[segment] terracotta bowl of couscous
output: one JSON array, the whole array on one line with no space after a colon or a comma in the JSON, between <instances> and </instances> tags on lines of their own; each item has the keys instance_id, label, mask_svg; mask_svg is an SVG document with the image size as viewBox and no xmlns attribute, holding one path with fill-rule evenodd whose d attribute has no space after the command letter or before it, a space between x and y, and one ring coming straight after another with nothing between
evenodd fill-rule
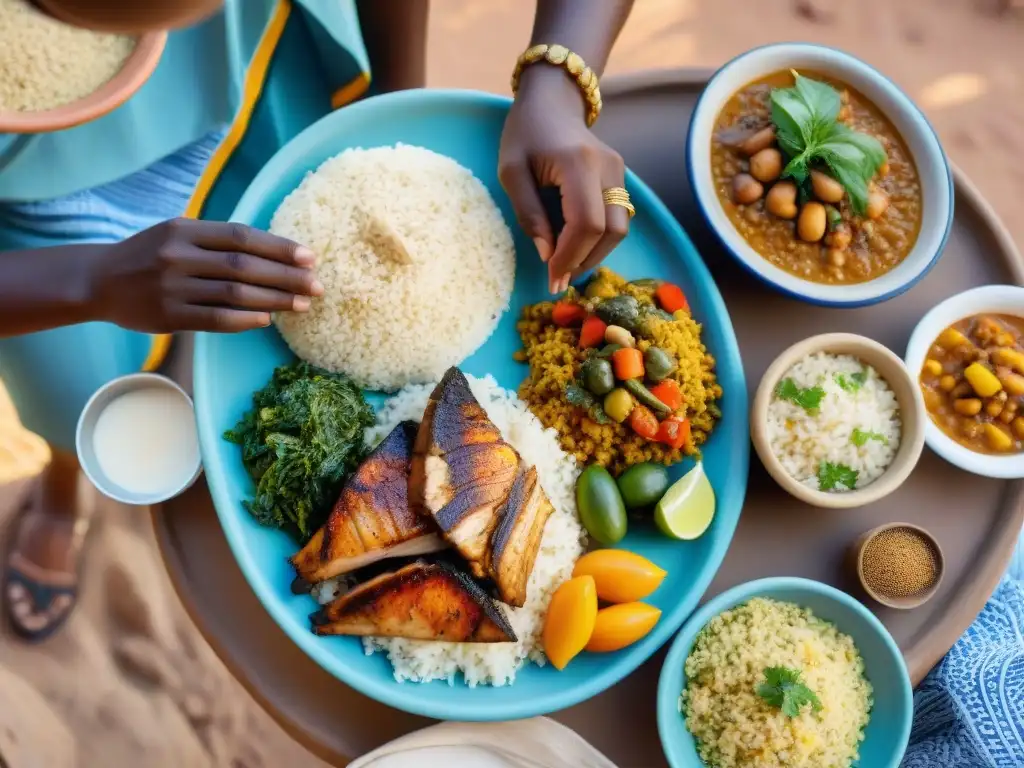
<instances>
[{"instance_id":1,"label":"terracotta bowl of couscous","mask_svg":"<svg viewBox=\"0 0 1024 768\"><path fill-rule=\"evenodd\" d=\"M101 33L72 26L51 17L26 0L0 0L0 133L35 134L67 129L99 118L120 106L145 84L159 63L167 40L167 32L153 32L135 36Z\"/></svg>"},{"instance_id":2,"label":"terracotta bowl of couscous","mask_svg":"<svg viewBox=\"0 0 1024 768\"><path fill-rule=\"evenodd\" d=\"M738 585L716 597L691 616L673 642L660 674L657 703L658 733L671 768L756 768L897 768L907 747L913 716L913 690L902 654L888 631L870 611L851 596L822 583L799 577L767 578Z\"/></svg>"}]
</instances>

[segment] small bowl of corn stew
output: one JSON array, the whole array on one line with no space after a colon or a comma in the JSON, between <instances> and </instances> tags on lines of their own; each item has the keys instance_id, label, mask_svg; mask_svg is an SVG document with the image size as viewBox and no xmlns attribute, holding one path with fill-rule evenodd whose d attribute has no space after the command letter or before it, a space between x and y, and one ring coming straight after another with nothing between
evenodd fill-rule
<instances>
[{"instance_id":1,"label":"small bowl of corn stew","mask_svg":"<svg viewBox=\"0 0 1024 768\"><path fill-rule=\"evenodd\" d=\"M971 473L1001 479L1024 478L1024 286L990 285L971 289L942 301L920 320L909 341L905 362L922 393L928 418L925 425L925 444L953 465Z\"/></svg>"}]
</instances>

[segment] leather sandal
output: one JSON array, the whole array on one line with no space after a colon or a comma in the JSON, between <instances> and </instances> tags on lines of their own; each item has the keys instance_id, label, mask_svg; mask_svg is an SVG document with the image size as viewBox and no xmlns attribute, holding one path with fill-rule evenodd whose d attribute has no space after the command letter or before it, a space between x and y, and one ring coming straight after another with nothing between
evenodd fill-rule
<instances>
[{"instance_id":1,"label":"leather sandal","mask_svg":"<svg viewBox=\"0 0 1024 768\"><path fill-rule=\"evenodd\" d=\"M15 549L18 536L16 531L12 532L3 575L2 595L5 613L13 631L24 640L34 643L46 640L65 624L77 602L84 545L90 522L89 517L82 516L75 521L69 545L76 564L76 571L72 573L45 568L32 562ZM15 527L25 519L23 515L15 523Z\"/></svg>"}]
</instances>

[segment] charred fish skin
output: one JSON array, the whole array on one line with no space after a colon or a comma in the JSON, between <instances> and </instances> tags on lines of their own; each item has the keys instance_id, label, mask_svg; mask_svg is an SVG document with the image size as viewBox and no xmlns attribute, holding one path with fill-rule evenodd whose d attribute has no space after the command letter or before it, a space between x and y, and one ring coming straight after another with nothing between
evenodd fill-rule
<instances>
[{"instance_id":1,"label":"charred fish skin","mask_svg":"<svg viewBox=\"0 0 1024 768\"><path fill-rule=\"evenodd\" d=\"M518 454L506 442L495 444L471 445L447 455L452 460L446 462L448 473L448 483L454 490L452 498L433 515L442 532L449 533L460 524L465 516L484 505L499 505L504 501L513 485L519 460ZM488 533L493 530L496 520L489 527Z\"/></svg>"},{"instance_id":2,"label":"charred fish skin","mask_svg":"<svg viewBox=\"0 0 1024 768\"><path fill-rule=\"evenodd\" d=\"M516 478L491 539L488 560L488 571L497 588L501 601L516 607L522 607L526 602L528 585L542 541L544 528L554 509L539 482L536 469L532 466Z\"/></svg>"},{"instance_id":3,"label":"charred fish skin","mask_svg":"<svg viewBox=\"0 0 1024 768\"><path fill-rule=\"evenodd\" d=\"M406 421L399 424L372 452L345 484L326 523L291 560L298 577L296 588L303 582L310 585L339 575L367 563L390 556L391 552L408 555L437 551L445 546L434 524L411 509L408 496L408 478L417 428L416 422Z\"/></svg>"},{"instance_id":4,"label":"charred fish skin","mask_svg":"<svg viewBox=\"0 0 1024 768\"><path fill-rule=\"evenodd\" d=\"M500 432L490 419L485 410L473 394L466 376L458 368L452 368L445 374L435 391L437 403L431 426L431 441L445 454L451 453L468 444L503 442Z\"/></svg>"},{"instance_id":5,"label":"charred fish skin","mask_svg":"<svg viewBox=\"0 0 1024 768\"><path fill-rule=\"evenodd\" d=\"M432 515L439 528L467 560L474 575L480 578L486 576L485 560L489 538L498 522L498 508L504 501L515 479L521 461L517 452L502 439L500 432L475 397L464 374L455 367L447 372L432 393L417 436L410 482L423 513Z\"/></svg>"},{"instance_id":6,"label":"charred fish skin","mask_svg":"<svg viewBox=\"0 0 1024 768\"><path fill-rule=\"evenodd\" d=\"M516 635L502 609L466 574L448 564L417 561L395 571L382 574L358 586L311 616L312 631L319 635L381 636L452 642L516 642Z\"/></svg>"}]
</instances>

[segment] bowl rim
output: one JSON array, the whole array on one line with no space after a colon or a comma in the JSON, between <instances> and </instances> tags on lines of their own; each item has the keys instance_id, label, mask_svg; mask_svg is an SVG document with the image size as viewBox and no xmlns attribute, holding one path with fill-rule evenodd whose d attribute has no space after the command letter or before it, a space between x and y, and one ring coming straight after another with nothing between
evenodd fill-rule
<instances>
[{"instance_id":1,"label":"bowl rim","mask_svg":"<svg viewBox=\"0 0 1024 768\"><path fill-rule=\"evenodd\" d=\"M807 42L792 41L765 44L746 51L732 58L712 74L694 106L688 128L685 156L687 174L695 202L705 223L728 253L748 274L784 295L809 304L833 308L857 308L883 302L902 295L924 278L940 260L951 233L954 218L955 196L953 170L934 127L914 101L889 78L870 64L842 49ZM920 157L908 146L918 168L941 163L946 181L945 189L937 190L939 197L938 221L945 212L943 229L935 244L934 252L921 258L921 265L901 283L888 290L868 291L857 297L849 297L850 289L870 285L891 274L892 270L874 279L861 283L831 286L803 279L774 267L751 247L732 225L726 228L720 227L711 213L711 206L720 205L717 194L698 177L695 166L695 128L703 120L715 120L718 114L708 112L705 99L712 86L736 65L749 58L757 58L780 50L799 54L825 51L836 59L838 68L856 71L875 83L901 105L901 112L921 127L920 136L927 149L926 157ZM921 232L911 253L921 241Z\"/></svg>"},{"instance_id":2,"label":"bowl rim","mask_svg":"<svg viewBox=\"0 0 1024 768\"><path fill-rule=\"evenodd\" d=\"M918 322L910 336L904 358L908 371L919 371L916 375L911 373L916 387L920 389L917 379L928 349L942 330L958 320L981 313L1014 314L1024 319L1024 287L1010 284L990 284L968 289L945 299L927 312ZM975 452L957 443L940 429L925 411L925 440L929 448L952 465L976 475L998 479L1024 479L1024 452L1008 455L983 454ZM1016 306L1015 310L991 310L992 304Z\"/></svg>"},{"instance_id":3,"label":"bowl rim","mask_svg":"<svg viewBox=\"0 0 1024 768\"><path fill-rule=\"evenodd\" d=\"M136 45L116 74L94 91L74 101L49 110L20 112L0 110L0 133L25 134L47 133L69 128L98 119L120 106L129 99L147 82L159 63L166 45L168 35L166 31L144 33L136 36Z\"/></svg>"},{"instance_id":4,"label":"bowl rim","mask_svg":"<svg viewBox=\"0 0 1024 768\"><path fill-rule=\"evenodd\" d=\"M925 411L922 395L902 359L881 343L864 336L848 333L824 333L799 341L782 351L769 366L762 377L754 396L750 420L752 441L762 464L778 485L799 501L822 508L847 509L863 506L879 500L899 488L915 468L923 450ZM909 412L914 415L911 429L902 431L900 446L890 465L880 477L861 489L839 493L828 493L807 487L789 475L770 447L766 427L768 410L776 385L786 371L802 358L814 353L830 351L837 348L843 349L838 353L882 359L898 373L901 385L886 379L898 400L902 414ZM900 394L901 389L909 392L912 402L908 404ZM869 359L865 359L874 367L878 367ZM908 420L903 417L904 428Z\"/></svg>"},{"instance_id":5,"label":"bowl rim","mask_svg":"<svg viewBox=\"0 0 1024 768\"><path fill-rule=\"evenodd\" d=\"M935 595L942 583L945 571L945 557L938 539L926 529L913 523L896 521L880 525L865 532L855 541L851 548L854 560L853 565L858 583L868 597L886 607L898 610L909 610L919 607L930 600ZM936 579L932 585L916 595L903 598L887 597L868 585L863 573L864 553L869 542L882 533L893 529L905 529L912 530L932 548L936 561Z\"/></svg>"},{"instance_id":6,"label":"bowl rim","mask_svg":"<svg viewBox=\"0 0 1024 768\"><path fill-rule=\"evenodd\" d=\"M913 688L902 651L884 624L860 601L837 588L823 582L802 577L783 576L762 578L741 583L728 589L710 600L688 618L673 641L665 658L659 675L656 705L656 716L659 735L666 758L672 768L684 768L679 762L673 728L685 727L677 704L682 691L683 665L700 631L713 618L724 611L756 597L780 590L788 590L819 595L842 605L852 611L880 638L892 657L898 661L901 686L905 694L906 713L900 735L903 753L909 742L912 722Z\"/></svg>"},{"instance_id":7,"label":"bowl rim","mask_svg":"<svg viewBox=\"0 0 1024 768\"><path fill-rule=\"evenodd\" d=\"M245 542L248 535L241 521L238 500L229 495L219 452L204 450L209 485L219 519L234 558L254 593L282 631L324 671L373 699L409 713L442 719L480 721L516 719L560 711L592 698L632 674L663 645L670 641L675 631L695 608L719 569L735 533L746 492L749 463L749 406L745 375L734 327L717 284L683 225L679 223L662 200L631 169L626 168L626 184L635 198L644 202L643 214L652 218L655 226L665 227L666 237L677 246L677 252L669 256L690 268L694 282L700 284L708 317L717 317L724 343L717 358L719 379L732 393L729 398L735 423L720 439L735 433L738 437L729 441L730 469L743 480L729 487L736 501L726 506L718 500L715 517L729 526L729 530L711 543L707 563L684 596L679 594L650 633L609 660L600 671L583 680L555 687L541 699L524 700L520 697L497 704L439 700L405 694L394 682L345 668L306 627L299 628L285 610L285 600L272 600L259 588L261 565ZM436 109L437 104L507 109L513 101L508 97L467 89L417 89L376 96L326 116L301 132L274 155L242 196L231 219L245 221L264 194L256 192L256 180L273 177L283 165L304 152L300 147L338 121L390 106L424 104ZM203 379L212 379L204 351L211 336L201 333L196 336L193 373L199 435L202 447L212 445L221 439L210 414ZM274 588L282 596L287 584Z\"/></svg>"},{"instance_id":8,"label":"bowl rim","mask_svg":"<svg viewBox=\"0 0 1024 768\"><path fill-rule=\"evenodd\" d=\"M90 459L91 454L83 449L87 441L92 435L95 428L94 416L98 416L111 400L124 393L148 387L160 387L174 391L183 398L191 410L194 418L195 408L192 398L184 388L172 379L162 374L150 372L137 372L112 379L94 392L82 409L76 426L75 439L76 454L83 473L93 486L105 496L117 502L132 506L149 506L161 503L176 497L191 487L203 472L203 465L197 437L197 465L192 475L171 492L147 495L141 494L132 494L108 479ZM121 390L115 395L110 395L112 390Z\"/></svg>"}]
</instances>

